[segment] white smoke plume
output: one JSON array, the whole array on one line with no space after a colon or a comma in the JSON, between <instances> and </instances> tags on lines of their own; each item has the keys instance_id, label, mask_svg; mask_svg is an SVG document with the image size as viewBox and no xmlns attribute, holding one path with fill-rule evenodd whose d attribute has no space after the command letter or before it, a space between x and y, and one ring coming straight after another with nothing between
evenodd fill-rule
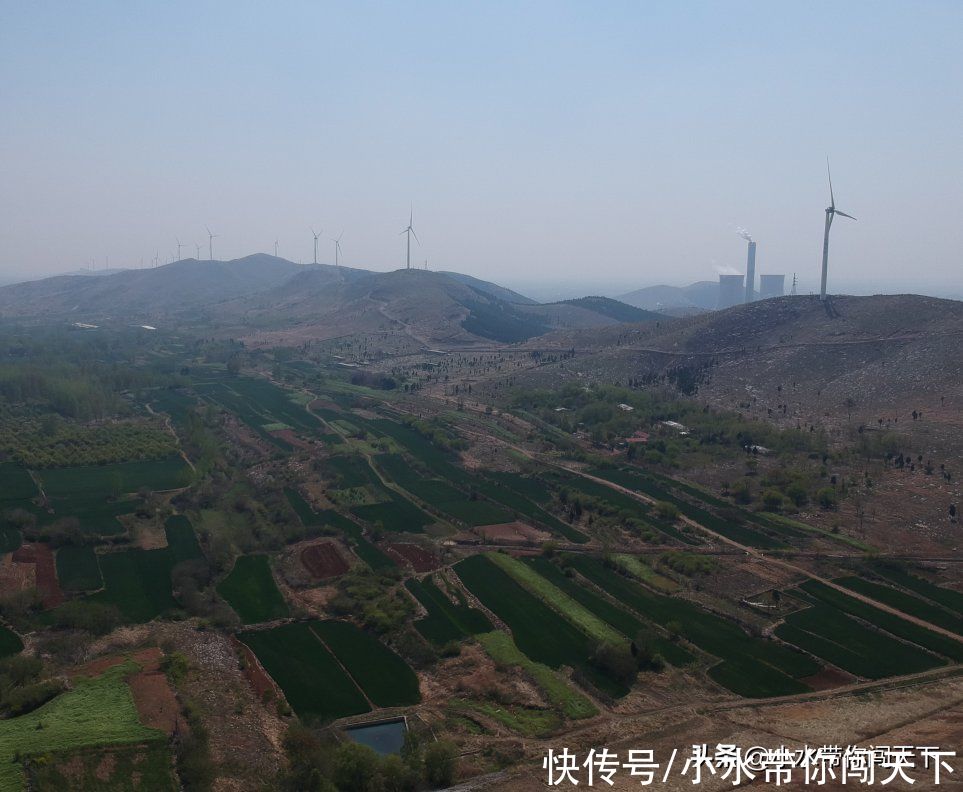
<instances>
[{"instance_id":1,"label":"white smoke plume","mask_svg":"<svg viewBox=\"0 0 963 792\"><path fill-rule=\"evenodd\" d=\"M750 233L747 229L737 226L735 230L737 234L745 240L750 242L753 241Z\"/></svg>"}]
</instances>

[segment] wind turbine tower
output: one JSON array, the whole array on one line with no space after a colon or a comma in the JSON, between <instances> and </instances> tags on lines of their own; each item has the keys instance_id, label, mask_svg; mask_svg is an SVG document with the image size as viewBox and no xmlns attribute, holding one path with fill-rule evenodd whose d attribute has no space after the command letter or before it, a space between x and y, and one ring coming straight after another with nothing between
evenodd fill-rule
<instances>
[{"instance_id":1,"label":"wind turbine tower","mask_svg":"<svg viewBox=\"0 0 963 792\"><path fill-rule=\"evenodd\" d=\"M206 228L209 238L209 259L213 262L213 239L219 236L212 233L208 226Z\"/></svg>"},{"instance_id":2,"label":"wind turbine tower","mask_svg":"<svg viewBox=\"0 0 963 792\"><path fill-rule=\"evenodd\" d=\"M276 259L278 256L278 251L279 241L280 240L276 239L274 245L274 255Z\"/></svg>"},{"instance_id":3,"label":"wind turbine tower","mask_svg":"<svg viewBox=\"0 0 963 792\"><path fill-rule=\"evenodd\" d=\"M835 215L839 215L846 218L857 220L854 217L835 208L834 198L831 179L831 173L827 156L827 171L829 182L831 201L830 206L825 209L826 213L822 264L820 300L825 302L827 295L828 255L830 229Z\"/></svg>"},{"instance_id":4,"label":"wind turbine tower","mask_svg":"<svg viewBox=\"0 0 963 792\"><path fill-rule=\"evenodd\" d=\"M406 229L402 230L399 235L407 235L406 269L410 270L411 266L410 255L410 244L411 236L413 235L420 246L420 241L412 226L413 213L410 211L409 223Z\"/></svg>"},{"instance_id":5,"label":"wind turbine tower","mask_svg":"<svg viewBox=\"0 0 963 792\"><path fill-rule=\"evenodd\" d=\"M334 243L335 249L335 261L336 267L340 266L341 248L340 241L343 236L344 230L338 237L331 239Z\"/></svg>"},{"instance_id":6,"label":"wind turbine tower","mask_svg":"<svg viewBox=\"0 0 963 792\"><path fill-rule=\"evenodd\" d=\"M316 266L318 263L317 257L318 249L318 240L320 236L320 232L315 232L312 226L311 230L314 238L314 255L313 262Z\"/></svg>"},{"instance_id":7,"label":"wind turbine tower","mask_svg":"<svg viewBox=\"0 0 963 792\"><path fill-rule=\"evenodd\" d=\"M196 254L196 258L199 262L200 258L200 244L196 243L195 244Z\"/></svg>"},{"instance_id":8,"label":"wind turbine tower","mask_svg":"<svg viewBox=\"0 0 963 792\"><path fill-rule=\"evenodd\" d=\"M175 237L177 245L177 260L180 261L181 259L181 249L183 246L179 239L180 238Z\"/></svg>"}]
</instances>

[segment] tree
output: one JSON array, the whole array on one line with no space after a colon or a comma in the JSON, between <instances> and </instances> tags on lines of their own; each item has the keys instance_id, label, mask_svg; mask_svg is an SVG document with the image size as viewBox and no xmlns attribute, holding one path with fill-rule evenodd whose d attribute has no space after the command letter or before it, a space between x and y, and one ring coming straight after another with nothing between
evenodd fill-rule
<instances>
[{"instance_id":1,"label":"tree","mask_svg":"<svg viewBox=\"0 0 963 792\"><path fill-rule=\"evenodd\" d=\"M379 758L371 748L349 741L341 745L336 752L334 766L334 783L340 792L377 792L379 778Z\"/></svg>"},{"instance_id":2,"label":"tree","mask_svg":"<svg viewBox=\"0 0 963 792\"><path fill-rule=\"evenodd\" d=\"M608 677L624 685L630 685L635 678L638 668L637 664L629 645L604 642L598 646L590 659L592 664Z\"/></svg>"},{"instance_id":3,"label":"tree","mask_svg":"<svg viewBox=\"0 0 963 792\"><path fill-rule=\"evenodd\" d=\"M674 504L667 501L657 501L655 505L656 514L661 519L674 522L679 516L679 508Z\"/></svg>"},{"instance_id":4,"label":"tree","mask_svg":"<svg viewBox=\"0 0 963 792\"><path fill-rule=\"evenodd\" d=\"M430 744L424 753L424 765L425 779L432 788L442 788L450 786L454 779L455 763L457 755L457 748L451 741L441 740Z\"/></svg>"},{"instance_id":5,"label":"tree","mask_svg":"<svg viewBox=\"0 0 963 792\"><path fill-rule=\"evenodd\" d=\"M826 487L819 490L817 494L817 499L821 508L825 510L836 510L838 503L838 499L835 490L830 487Z\"/></svg>"}]
</instances>

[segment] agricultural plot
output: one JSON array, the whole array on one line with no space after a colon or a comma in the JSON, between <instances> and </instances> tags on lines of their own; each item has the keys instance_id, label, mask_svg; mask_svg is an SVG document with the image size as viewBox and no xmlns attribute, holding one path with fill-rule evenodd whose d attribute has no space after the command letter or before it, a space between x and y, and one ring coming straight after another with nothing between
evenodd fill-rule
<instances>
[{"instance_id":1,"label":"agricultural plot","mask_svg":"<svg viewBox=\"0 0 963 792\"><path fill-rule=\"evenodd\" d=\"M624 687L601 675L588 661L596 646L587 635L522 587L484 555L474 555L458 563L454 568L462 581L481 602L507 624L518 647L531 659L556 669L566 665L578 670L600 688L613 695L623 695L627 692Z\"/></svg>"},{"instance_id":2,"label":"agricultural plot","mask_svg":"<svg viewBox=\"0 0 963 792\"><path fill-rule=\"evenodd\" d=\"M940 605L958 614L963 614L963 593L954 590L941 587L908 572L898 569L879 565L874 572L892 583L897 585Z\"/></svg>"},{"instance_id":3,"label":"agricultural plot","mask_svg":"<svg viewBox=\"0 0 963 792\"><path fill-rule=\"evenodd\" d=\"M44 755L45 761L31 764L29 772L31 789L42 790L64 789L73 792L99 792L138 789L156 792L178 792L181 785L175 780L170 750L163 741L97 750L83 749ZM130 786L136 780L137 786Z\"/></svg>"},{"instance_id":4,"label":"agricultural plot","mask_svg":"<svg viewBox=\"0 0 963 792\"><path fill-rule=\"evenodd\" d=\"M413 705L420 701L419 685L417 677L403 659L375 638L359 629L351 623L339 621L317 621L310 624L310 628L336 657L370 700L379 707L393 707Z\"/></svg>"},{"instance_id":5,"label":"agricultural plot","mask_svg":"<svg viewBox=\"0 0 963 792\"><path fill-rule=\"evenodd\" d=\"M217 585L218 594L224 598L237 613L243 624L254 624L288 617L289 610L274 580L267 555L259 554L238 557L230 574Z\"/></svg>"},{"instance_id":6,"label":"agricultural plot","mask_svg":"<svg viewBox=\"0 0 963 792\"><path fill-rule=\"evenodd\" d=\"M153 491L162 491L180 488L189 485L192 471L180 455L174 454L162 459L91 466L60 468L41 471L39 475L48 498L69 500L78 499L90 493L103 493L104 498L111 496L116 497L135 492L145 487Z\"/></svg>"},{"instance_id":7,"label":"agricultural plot","mask_svg":"<svg viewBox=\"0 0 963 792\"><path fill-rule=\"evenodd\" d=\"M134 549L100 554L98 559L105 589L90 596L90 600L116 606L127 620L138 623L146 622L165 612L177 608L172 593L171 572L177 563L199 556L200 552L192 527L186 518L179 516L170 518L164 527L169 547L153 550Z\"/></svg>"},{"instance_id":8,"label":"agricultural plot","mask_svg":"<svg viewBox=\"0 0 963 792\"><path fill-rule=\"evenodd\" d=\"M32 499L37 497L38 493L36 485L26 469L11 462L0 463L0 510L15 507L21 507L25 504L29 504Z\"/></svg>"},{"instance_id":9,"label":"agricultural plot","mask_svg":"<svg viewBox=\"0 0 963 792\"><path fill-rule=\"evenodd\" d=\"M781 531L774 537L762 531L758 525L754 527L747 525L748 519L745 515L741 515L742 523L720 517L678 495L666 486L661 486L640 471L604 468L591 470L592 474L625 487L637 490L657 500L663 500L673 504L688 518L723 536L745 545L765 549L771 549L786 546L785 530ZM709 496L711 504L706 501L707 494L691 486L689 494L704 504L733 509L731 505ZM689 544L693 540L683 538ZM660 530L666 530L660 526Z\"/></svg>"},{"instance_id":10,"label":"agricultural plot","mask_svg":"<svg viewBox=\"0 0 963 792\"><path fill-rule=\"evenodd\" d=\"M305 528L313 528L321 525L323 522L322 518L317 514L297 490L290 488L285 488L284 493L288 502L298 517L301 521Z\"/></svg>"},{"instance_id":11,"label":"agricultural plot","mask_svg":"<svg viewBox=\"0 0 963 792\"><path fill-rule=\"evenodd\" d=\"M168 389L154 391L149 402L153 411L167 414L175 425L181 426L186 423L190 411L197 403L197 399L180 390Z\"/></svg>"},{"instance_id":12,"label":"agricultural plot","mask_svg":"<svg viewBox=\"0 0 963 792\"><path fill-rule=\"evenodd\" d=\"M776 628L775 634L781 639L791 643L859 677L874 679L926 670L941 665L941 660L917 647L905 644L880 631L867 626L828 605L818 602L805 609L788 615L783 623Z\"/></svg>"},{"instance_id":13,"label":"agricultural plot","mask_svg":"<svg viewBox=\"0 0 963 792\"><path fill-rule=\"evenodd\" d=\"M581 585L572 578L568 577L559 567L544 558L529 558L524 561L547 580L596 616L610 625L628 639L635 640L640 634L648 640L655 652L661 655L669 664L678 667L694 662L695 657L681 645L664 637L649 624L596 593Z\"/></svg>"},{"instance_id":14,"label":"agricultural plot","mask_svg":"<svg viewBox=\"0 0 963 792\"><path fill-rule=\"evenodd\" d=\"M307 623L289 623L268 630L250 631L240 634L239 638L254 652L261 664L283 691L288 702L301 719L307 723L322 722L367 712L371 709L363 695L328 649L319 641Z\"/></svg>"},{"instance_id":15,"label":"agricultural plot","mask_svg":"<svg viewBox=\"0 0 963 792\"><path fill-rule=\"evenodd\" d=\"M97 678L77 678L70 689L27 715L0 721L0 790L20 790L27 786L21 762L30 757L70 751L88 747L164 742L167 737L161 732L142 725L125 677L137 669L136 663L129 661L112 668Z\"/></svg>"},{"instance_id":16,"label":"agricultural plot","mask_svg":"<svg viewBox=\"0 0 963 792\"><path fill-rule=\"evenodd\" d=\"M326 510L319 513L325 525L329 525L341 531L349 540L356 554L375 571L396 566L393 560L375 545L370 542L365 538L362 530L356 523L333 510Z\"/></svg>"},{"instance_id":17,"label":"agricultural plot","mask_svg":"<svg viewBox=\"0 0 963 792\"><path fill-rule=\"evenodd\" d=\"M469 607L460 591L454 592L459 603L455 604L429 577L420 581L416 578L410 578L405 584L407 589L427 610L427 616L415 622L415 627L425 639L437 645L443 645L449 642L492 630L492 625L483 612Z\"/></svg>"},{"instance_id":18,"label":"agricultural plot","mask_svg":"<svg viewBox=\"0 0 963 792\"><path fill-rule=\"evenodd\" d=\"M723 661L709 670L709 676L737 694L749 697L764 697L804 692L810 688L799 680L818 673L820 666L805 655L773 641L751 637L735 624L688 601L651 592L608 568L599 559L573 555L567 557L569 564L585 577L627 607L660 625L677 627L684 638L704 651Z\"/></svg>"},{"instance_id":19,"label":"agricultural plot","mask_svg":"<svg viewBox=\"0 0 963 792\"><path fill-rule=\"evenodd\" d=\"M963 643L925 628L846 595L817 581L810 580L800 585L799 590L821 602L876 626L899 638L917 645L931 652L945 656L956 662L963 662Z\"/></svg>"},{"instance_id":20,"label":"agricultural plot","mask_svg":"<svg viewBox=\"0 0 963 792\"><path fill-rule=\"evenodd\" d=\"M103 580L98 562L97 556L92 545L67 545L58 549L56 553L56 561L57 575L61 588L66 591L93 591L99 589L103 586Z\"/></svg>"},{"instance_id":21,"label":"agricultural plot","mask_svg":"<svg viewBox=\"0 0 963 792\"><path fill-rule=\"evenodd\" d=\"M883 584L870 581L860 577L850 576L837 579L835 582L853 591L863 594L908 614L919 618L959 634L963 634L963 619L957 614L925 600L920 597Z\"/></svg>"}]
</instances>

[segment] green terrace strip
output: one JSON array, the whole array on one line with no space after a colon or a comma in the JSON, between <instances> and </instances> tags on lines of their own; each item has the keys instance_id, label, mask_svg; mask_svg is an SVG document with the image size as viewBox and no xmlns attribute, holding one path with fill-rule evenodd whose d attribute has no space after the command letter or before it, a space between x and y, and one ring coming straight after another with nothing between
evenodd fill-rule
<instances>
[{"instance_id":1,"label":"green terrace strip","mask_svg":"<svg viewBox=\"0 0 963 792\"><path fill-rule=\"evenodd\" d=\"M589 541L587 536L553 516L527 498L512 489L497 484L481 476L474 475L451 463L446 455L415 430L387 419L368 422L375 430L387 435L404 447L414 457L436 476L465 490L478 492L495 503L526 516L573 542L583 543Z\"/></svg>"},{"instance_id":2,"label":"green terrace strip","mask_svg":"<svg viewBox=\"0 0 963 792\"><path fill-rule=\"evenodd\" d=\"M58 468L41 471L39 475L48 498L67 499L93 492L102 492L116 496L133 493L145 487L153 491L162 491L181 488L191 483L191 470L180 455L174 454L163 459L90 466Z\"/></svg>"},{"instance_id":3,"label":"green terrace strip","mask_svg":"<svg viewBox=\"0 0 963 792\"><path fill-rule=\"evenodd\" d=\"M443 645L449 642L492 630L492 626L486 615L481 611L468 606L461 592L456 590L457 605L429 578L420 581L416 578L410 578L405 584L407 589L427 609L427 616L415 622L415 627L425 639L437 645Z\"/></svg>"},{"instance_id":4,"label":"green terrace strip","mask_svg":"<svg viewBox=\"0 0 963 792\"><path fill-rule=\"evenodd\" d=\"M11 792L27 788L21 761L28 758L79 749L160 741L166 740L162 731L142 726L129 688L124 679L139 668L133 661L127 661L108 670L96 678L77 678L72 683L72 689L59 695L39 708L25 715L0 721L0 792Z\"/></svg>"},{"instance_id":5,"label":"green terrace strip","mask_svg":"<svg viewBox=\"0 0 963 792\"><path fill-rule=\"evenodd\" d=\"M553 710L513 705L507 705L484 701L471 701L455 699L450 706L455 711L473 711L494 720L515 734L527 737L546 737L557 731L562 726L562 721L558 714Z\"/></svg>"},{"instance_id":6,"label":"green terrace strip","mask_svg":"<svg viewBox=\"0 0 963 792\"><path fill-rule=\"evenodd\" d=\"M549 702L565 717L573 720L588 718L597 715L598 711L591 701L571 686L561 675L544 664L533 661L519 650L510 636L500 631L493 631L476 636L479 642L497 665L504 667L519 667L530 676L544 693Z\"/></svg>"},{"instance_id":7,"label":"green terrace strip","mask_svg":"<svg viewBox=\"0 0 963 792\"><path fill-rule=\"evenodd\" d=\"M401 455L388 454L377 457L375 461L381 470L399 486L425 503L469 525L474 526L510 522L514 518L511 513L490 502L472 498L438 478L427 478L419 474Z\"/></svg>"},{"instance_id":8,"label":"green terrace strip","mask_svg":"<svg viewBox=\"0 0 963 792\"><path fill-rule=\"evenodd\" d=\"M654 589L666 593L674 593L679 590L679 584L655 571L652 567L635 556L624 554L617 554L613 558L616 564L625 572Z\"/></svg>"},{"instance_id":9,"label":"green terrace strip","mask_svg":"<svg viewBox=\"0 0 963 792\"><path fill-rule=\"evenodd\" d=\"M56 552L56 563L57 575L61 588L66 591L94 591L102 588L104 584L97 556L92 545L66 545L59 548Z\"/></svg>"},{"instance_id":10,"label":"green terrace strip","mask_svg":"<svg viewBox=\"0 0 963 792\"><path fill-rule=\"evenodd\" d=\"M243 624L254 624L289 617L289 610L274 580L267 555L258 554L238 557L230 574L218 584L217 591L231 606L237 613Z\"/></svg>"},{"instance_id":11,"label":"green terrace strip","mask_svg":"<svg viewBox=\"0 0 963 792\"><path fill-rule=\"evenodd\" d=\"M312 528L323 524L323 520L311 507L303 497L297 490L290 488L285 488L284 492L288 502L306 529L307 528Z\"/></svg>"},{"instance_id":12,"label":"green terrace strip","mask_svg":"<svg viewBox=\"0 0 963 792\"><path fill-rule=\"evenodd\" d=\"M799 586L800 590L824 603L876 626L905 641L909 641L934 653L940 654L957 662L963 662L963 641L958 641L933 631L856 599L817 581L810 580Z\"/></svg>"},{"instance_id":13,"label":"green terrace strip","mask_svg":"<svg viewBox=\"0 0 963 792\"><path fill-rule=\"evenodd\" d=\"M868 679L879 679L891 676L920 672L943 664L939 658L915 646L901 642L881 631L862 623L831 606L806 598L803 594L803 600L812 603L809 607L786 616L785 621L776 628L775 633L778 637L792 643L854 675ZM790 594L797 595L801 593L793 589Z\"/></svg>"},{"instance_id":14,"label":"green terrace strip","mask_svg":"<svg viewBox=\"0 0 963 792\"><path fill-rule=\"evenodd\" d=\"M909 590L958 614L963 614L963 594L954 590L941 587L908 572L881 564L875 565L873 571L890 582Z\"/></svg>"},{"instance_id":15,"label":"green terrace strip","mask_svg":"<svg viewBox=\"0 0 963 792\"><path fill-rule=\"evenodd\" d=\"M381 526L384 530L400 533L421 533L426 526L433 523L434 519L402 496L394 492L386 492L389 499L387 502L362 505L351 508L351 513L373 526Z\"/></svg>"},{"instance_id":16,"label":"green terrace strip","mask_svg":"<svg viewBox=\"0 0 963 792\"><path fill-rule=\"evenodd\" d=\"M531 659L556 669L567 665L585 675L590 682L611 695L620 696L628 692L626 688L599 673L590 663L589 659L596 646L587 635L521 586L485 555L474 555L458 563L454 568L463 582L481 602L507 624L518 647Z\"/></svg>"},{"instance_id":17,"label":"green terrace strip","mask_svg":"<svg viewBox=\"0 0 963 792\"><path fill-rule=\"evenodd\" d=\"M308 623L289 623L270 629L240 633L239 637L255 654L264 668L281 688L289 704L301 719L309 724L365 713L371 709L362 693L347 675L341 665L317 638Z\"/></svg>"},{"instance_id":18,"label":"green terrace strip","mask_svg":"<svg viewBox=\"0 0 963 792\"><path fill-rule=\"evenodd\" d=\"M542 558L530 558L525 561L548 580L594 614L612 626L628 639L634 640L640 635L644 636L664 659L673 666L680 667L694 662L695 657L681 645L661 636L652 626L600 595L579 584L548 559Z\"/></svg>"},{"instance_id":19,"label":"green terrace strip","mask_svg":"<svg viewBox=\"0 0 963 792\"><path fill-rule=\"evenodd\" d=\"M764 549L771 549L787 546L782 537L774 538L761 531L718 516L677 496L667 488L658 485L639 471L622 469L599 468L591 471L594 475L633 490L637 490L657 500L663 500L675 505L683 515L706 528L741 544ZM691 488L694 497L699 497L705 504L706 494L695 488ZM726 508L734 508L729 504L724 504ZM711 504L718 506L721 502Z\"/></svg>"},{"instance_id":20,"label":"green terrace strip","mask_svg":"<svg viewBox=\"0 0 963 792\"><path fill-rule=\"evenodd\" d=\"M872 582L860 577L852 576L837 579L834 582L858 593L862 594L910 615L959 634L963 634L963 619L957 614L925 600L917 596L883 584Z\"/></svg>"},{"instance_id":21,"label":"green terrace strip","mask_svg":"<svg viewBox=\"0 0 963 792\"><path fill-rule=\"evenodd\" d=\"M810 689L802 680L817 673L821 667L806 655L773 641L749 636L736 624L712 613L689 601L651 592L606 566L601 560L586 556L566 555L566 561L582 575L627 607L664 627L673 623L679 625L681 636L704 651L723 660L709 670L710 677L733 692L748 697L767 697L804 692Z\"/></svg>"},{"instance_id":22,"label":"green terrace strip","mask_svg":"<svg viewBox=\"0 0 963 792\"><path fill-rule=\"evenodd\" d=\"M333 510L324 510L319 513L324 525L329 525L341 531L350 541L356 554L370 567L376 571L396 566L395 562L386 554L364 537L362 529L354 522Z\"/></svg>"},{"instance_id":23,"label":"green terrace strip","mask_svg":"<svg viewBox=\"0 0 963 792\"><path fill-rule=\"evenodd\" d=\"M402 658L375 638L348 622L336 621L315 621L310 624L311 629L334 654L373 703L380 707L396 707L412 705L420 702L419 683L415 674Z\"/></svg>"},{"instance_id":24,"label":"green terrace strip","mask_svg":"<svg viewBox=\"0 0 963 792\"><path fill-rule=\"evenodd\" d=\"M146 622L177 607L172 592L171 570L180 562L201 556L192 527L186 517L176 516L169 519L165 525L168 547L152 550L135 549L104 553L97 556L104 583L104 590L91 595L87 600L116 606L127 620L139 623Z\"/></svg>"},{"instance_id":25,"label":"green terrace strip","mask_svg":"<svg viewBox=\"0 0 963 792\"><path fill-rule=\"evenodd\" d=\"M502 553L491 553L486 556L523 587L562 615L598 643L624 643L625 637L610 625L549 581L530 566L517 559Z\"/></svg>"}]
</instances>

